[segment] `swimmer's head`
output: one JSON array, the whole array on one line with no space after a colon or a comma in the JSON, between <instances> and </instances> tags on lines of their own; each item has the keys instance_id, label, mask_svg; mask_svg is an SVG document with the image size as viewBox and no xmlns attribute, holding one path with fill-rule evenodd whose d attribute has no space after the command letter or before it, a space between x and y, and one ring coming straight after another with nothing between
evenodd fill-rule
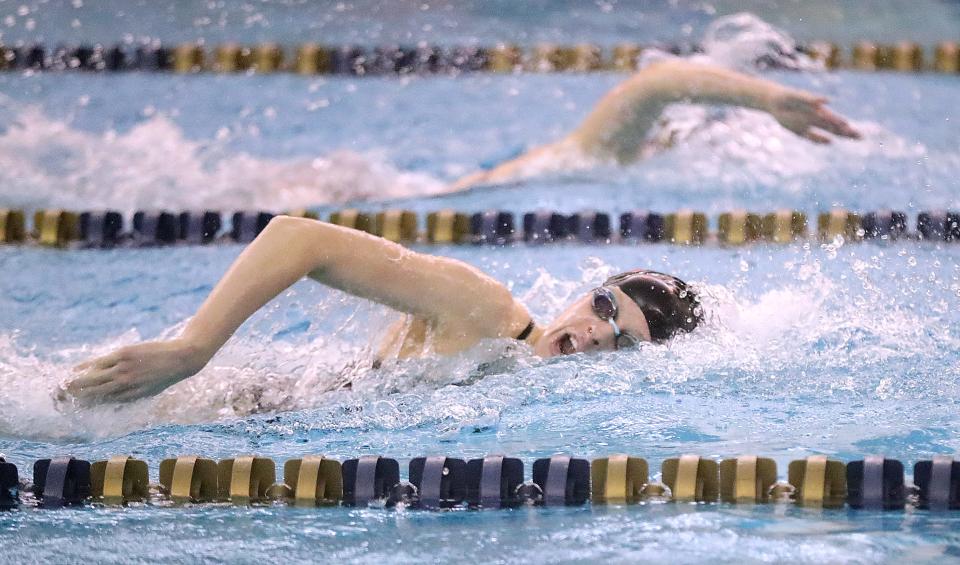
<instances>
[{"instance_id":1,"label":"swimmer's head","mask_svg":"<svg viewBox=\"0 0 960 565\"><path fill-rule=\"evenodd\" d=\"M654 271L634 270L611 277L601 286L576 301L547 326L535 345L535 352L544 357L582 352L622 349L644 341L662 342L681 332L688 332L696 328L703 317L697 294L678 278Z\"/></svg>"}]
</instances>

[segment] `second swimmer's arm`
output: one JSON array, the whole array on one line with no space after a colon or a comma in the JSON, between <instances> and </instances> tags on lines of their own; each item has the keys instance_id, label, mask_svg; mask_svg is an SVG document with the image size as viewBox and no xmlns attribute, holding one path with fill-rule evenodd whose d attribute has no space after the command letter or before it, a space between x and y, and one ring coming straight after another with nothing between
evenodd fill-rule
<instances>
[{"instance_id":1,"label":"second swimmer's arm","mask_svg":"<svg viewBox=\"0 0 960 565\"><path fill-rule=\"evenodd\" d=\"M129 400L154 394L199 371L245 320L282 291L306 276L361 297L367 298L424 318L449 322L487 337L515 335L528 323L529 317L504 286L476 269L457 260L415 253L391 242L354 230L312 220L280 216L274 219L267 227L237 258L177 339L164 342L148 342L126 347L81 365L82 375L68 385L67 390L77 397L93 400Z\"/></svg>"},{"instance_id":2,"label":"second swimmer's arm","mask_svg":"<svg viewBox=\"0 0 960 565\"><path fill-rule=\"evenodd\" d=\"M842 118L825 108L826 99L811 93L783 86L774 82L718 67L677 60L670 60L651 65L607 93L568 139L588 154L609 155L624 163L638 159L638 150L666 106L678 102L743 106L770 112L785 128L820 144L830 140L810 128L818 128L837 135L856 138L860 135Z\"/></svg>"},{"instance_id":3,"label":"second swimmer's arm","mask_svg":"<svg viewBox=\"0 0 960 565\"><path fill-rule=\"evenodd\" d=\"M465 189L480 184L509 182L529 174L528 169L536 170L535 162L562 146L573 146L585 154L602 158L612 158L623 164L639 159L641 147L666 106L678 102L735 105L767 111L785 127L797 134L818 143L825 143L830 140L811 128L816 128L841 136L858 138L859 134L842 118L825 107L826 99L812 93L785 87L774 82L721 68L679 60L668 60L646 67L608 92L597 104L577 129L562 140L536 148L491 170L478 172L460 179L451 185L451 190Z\"/></svg>"}]
</instances>

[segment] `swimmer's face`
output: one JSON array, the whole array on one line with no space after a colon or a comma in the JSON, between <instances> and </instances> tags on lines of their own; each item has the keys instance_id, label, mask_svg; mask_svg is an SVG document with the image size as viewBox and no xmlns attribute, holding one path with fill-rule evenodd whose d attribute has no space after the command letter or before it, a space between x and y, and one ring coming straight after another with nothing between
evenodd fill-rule
<instances>
[{"instance_id":1,"label":"swimmer's face","mask_svg":"<svg viewBox=\"0 0 960 565\"><path fill-rule=\"evenodd\" d=\"M572 304L548 326L534 346L535 353L540 356L547 357L594 351L610 351L616 349L616 341L613 326L598 315L593 309L593 294L589 293ZM639 306L617 287L606 287L612 292L617 304L618 312L614 320L621 332L635 337L640 341L650 341L650 334L646 319Z\"/></svg>"}]
</instances>

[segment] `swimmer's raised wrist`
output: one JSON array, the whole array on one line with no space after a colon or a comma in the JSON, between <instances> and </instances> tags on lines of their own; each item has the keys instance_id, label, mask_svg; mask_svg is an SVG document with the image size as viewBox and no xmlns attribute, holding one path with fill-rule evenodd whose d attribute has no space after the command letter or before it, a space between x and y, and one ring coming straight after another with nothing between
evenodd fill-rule
<instances>
[{"instance_id":1,"label":"swimmer's raised wrist","mask_svg":"<svg viewBox=\"0 0 960 565\"><path fill-rule=\"evenodd\" d=\"M209 344L206 345L190 338L182 337L173 340L181 354L183 361L191 375L197 373L206 365L218 349Z\"/></svg>"}]
</instances>

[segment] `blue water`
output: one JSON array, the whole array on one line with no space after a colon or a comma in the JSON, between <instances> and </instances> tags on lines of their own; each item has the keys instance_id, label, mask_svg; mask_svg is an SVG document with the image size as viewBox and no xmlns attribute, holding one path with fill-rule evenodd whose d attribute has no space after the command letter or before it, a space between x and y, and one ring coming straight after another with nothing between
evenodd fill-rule
<instances>
[{"instance_id":1,"label":"blue water","mask_svg":"<svg viewBox=\"0 0 960 565\"><path fill-rule=\"evenodd\" d=\"M573 0L451 0L425 1L419 0L319 2L300 0L178 2L174 0L31 0L0 3L1 38L5 41L104 42L152 38L170 42L205 40L212 42L245 40L289 42L324 41L335 43L417 43L421 41L449 44L546 41L563 42L587 41L608 45L621 41L682 43L697 40L714 18L748 10L802 40L829 40L848 44L861 39L890 42L906 39L931 44L944 39L955 39L960 8L954 0L886 0L882 2L859 2L844 0L721 0L603 0L584 2Z\"/></svg>"},{"instance_id":2,"label":"blue water","mask_svg":"<svg viewBox=\"0 0 960 565\"><path fill-rule=\"evenodd\" d=\"M148 461L155 481L159 460L190 452L218 458L253 452L281 461L312 452L343 459L373 452L407 460L430 453L472 458L500 451L531 461L562 451L590 458L621 451L647 458L656 474L663 459L689 451L716 458L755 453L775 458L783 479L788 462L818 452L849 461L874 452L913 461L960 451L957 410L960 399L960 246L910 241L862 244L809 242L786 246L760 245L743 248L666 246L418 247L473 263L509 285L544 323L574 297L620 269L648 267L678 274L700 286L710 316L704 328L671 344L622 353L539 360L522 351L509 353L494 373L463 387L477 363L501 357L503 344L485 344L454 358L403 362L370 372L371 352L392 313L303 280L251 319L201 373L153 399L125 407L80 409L54 404L51 393L75 362L137 340L174 335L240 251L239 246L93 251L0 247L0 450L27 475L34 459L67 453L92 460L126 452ZM422 212L447 206L469 211L498 206L521 212L543 206L569 211L589 206L614 213L640 206L667 211L686 205L715 215L736 206L762 211L788 205L812 213L832 207L921 209L960 206L957 78L938 75L773 73L766 77L823 93L866 134L863 141L812 147L759 113L679 107L669 111L685 142L633 167L596 164L574 171L550 170L518 185L436 196L456 176L569 131L620 74L390 79L174 76L0 75L0 207L221 209L400 205ZM812 511L784 506L647 505L450 513L333 509L253 508L26 510L0 515L1 561L237 561L345 559L384 562L462 559L553 561L806 561L813 562L950 561L960 556L960 517L956 513ZM471 8L454 6L442 20L472 22L481 43L497 38ZM649 18L672 21L685 13L696 35L709 19L679 8L650 9ZM62 30L67 5L53 2L37 30ZM617 18L597 18L596 42L615 38ZM531 16L507 14L511 27L535 34ZM81 11L84 25L105 25L101 6ZM165 37L182 28L159 17L149 33ZM932 3L920 15L935 21L956 4ZM259 39L254 27L230 23L224 33ZM353 391L327 391L343 376L354 378ZM349 19L343 33L365 34L371 27ZM881 25L887 12L880 10L864 27ZM119 29L143 32L125 15ZM262 9L273 15L284 8L269 2Z\"/></svg>"}]
</instances>

